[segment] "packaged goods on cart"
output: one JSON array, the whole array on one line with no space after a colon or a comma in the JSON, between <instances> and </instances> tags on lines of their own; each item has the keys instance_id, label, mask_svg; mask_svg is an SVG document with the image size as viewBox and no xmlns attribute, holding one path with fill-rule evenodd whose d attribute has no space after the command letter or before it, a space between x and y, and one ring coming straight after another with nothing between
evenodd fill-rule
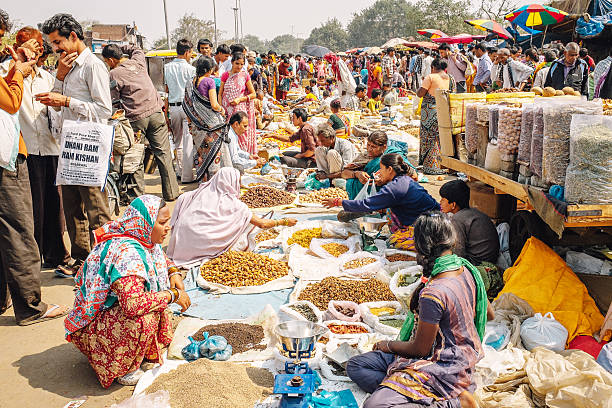
<instances>
[{"instance_id":1,"label":"packaged goods on cart","mask_svg":"<svg viewBox=\"0 0 612 408\"><path fill-rule=\"evenodd\" d=\"M281 190L267 186L256 186L248 189L239 199L246 204L250 208L266 208L292 204L296 200L296 196Z\"/></svg>"},{"instance_id":2,"label":"packaged goods on cart","mask_svg":"<svg viewBox=\"0 0 612 408\"><path fill-rule=\"evenodd\" d=\"M516 154L518 150L519 141L521 129L522 117L523 112L521 108L501 107L499 113L498 136L498 147L501 154Z\"/></svg>"},{"instance_id":3,"label":"packaged goods on cart","mask_svg":"<svg viewBox=\"0 0 612 408\"><path fill-rule=\"evenodd\" d=\"M449 95L449 102L451 118L452 132L455 135L465 131L466 111L467 104L478 102L486 102L486 93L482 93L463 93L457 94L453 93Z\"/></svg>"},{"instance_id":4,"label":"packaged goods on cart","mask_svg":"<svg viewBox=\"0 0 612 408\"><path fill-rule=\"evenodd\" d=\"M488 143L487 148L485 160L485 169L491 172L498 174L501 169L501 158L496 139Z\"/></svg>"},{"instance_id":5,"label":"packaged goods on cart","mask_svg":"<svg viewBox=\"0 0 612 408\"><path fill-rule=\"evenodd\" d=\"M534 113L534 104L525 104L523 108L519 141L517 162L522 165L529 166L531 149L531 140L533 131Z\"/></svg>"},{"instance_id":6,"label":"packaged goods on cart","mask_svg":"<svg viewBox=\"0 0 612 408\"><path fill-rule=\"evenodd\" d=\"M473 104L468 104L466 107L466 115L465 138L465 145L467 150L469 154L475 154L477 150L479 142L478 131L477 127L478 115L478 110L482 104Z\"/></svg>"},{"instance_id":7,"label":"packaged goods on cart","mask_svg":"<svg viewBox=\"0 0 612 408\"><path fill-rule=\"evenodd\" d=\"M304 282L299 285L303 286L297 295L297 300L307 300L311 302L322 311L327 309L330 301L334 300L339 301L351 301L359 304L361 303L377 301L388 301L397 300L387 285L377 279L359 280L342 279L335 277L329 277L317 282L308 283ZM295 291L298 292L297 286Z\"/></svg>"},{"instance_id":8,"label":"packaged goods on cart","mask_svg":"<svg viewBox=\"0 0 612 408\"><path fill-rule=\"evenodd\" d=\"M497 140L498 136L499 113L500 105L492 105L489 109L489 140Z\"/></svg>"},{"instance_id":9,"label":"packaged goods on cart","mask_svg":"<svg viewBox=\"0 0 612 408\"><path fill-rule=\"evenodd\" d=\"M571 125L569 166L567 170L565 186L565 200L571 203L582 204L612 204L612 117L606 116L580 115L573 115Z\"/></svg>"},{"instance_id":10,"label":"packaged goods on cart","mask_svg":"<svg viewBox=\"0 0 612 408\"><path fill-rule=\"evenodd\" d=\"M544 108L544 130L542 164L542 177L546 182L563 186L565 182L566 171L569 164L570 148L569 144L572 114L601 115L603 111L601 102L574 101L570 102L566 101L561 101L557 103L546 105Z\"/></svg>"}]
</instances>

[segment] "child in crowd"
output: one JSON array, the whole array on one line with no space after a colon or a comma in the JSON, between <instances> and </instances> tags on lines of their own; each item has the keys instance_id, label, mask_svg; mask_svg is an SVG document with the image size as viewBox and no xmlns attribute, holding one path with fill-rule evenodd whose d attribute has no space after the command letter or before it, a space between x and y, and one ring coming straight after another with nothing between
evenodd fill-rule
<instances>
[{"instance_id":1,"label":"child in crowd","mask_svg":"<svg viewBox=\"0 0 612 408\"><path fill-rule=\"evenodd\" d=\"M377 88L372 91L372 97L369 101L368 104L368 108L372 114L379 114L380 108L381 107L382 95L383 91L382 90Z\"/></svg>"}]
</instances>

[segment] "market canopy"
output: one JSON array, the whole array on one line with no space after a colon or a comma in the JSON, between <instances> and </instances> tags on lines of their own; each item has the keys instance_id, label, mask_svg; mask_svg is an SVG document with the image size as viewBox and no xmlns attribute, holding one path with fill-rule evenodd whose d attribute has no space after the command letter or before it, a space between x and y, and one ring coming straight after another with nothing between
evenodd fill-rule
<instances>
[{"instance_id":1,"label":"market canopy","mask_svg":"<svg viewBox=\"0 0 612 408\"><path fill-rule=\"evenodd\" d=\"M551 7L538 4L529 4L531 5L526 5L506 15L505 19L522 27L532 27L545 26L558 23L564 20L568 14L564 11Z\"/></svg>"},{"instance_id":2,"label":"market canopy","mask_svg":"<svg viewBox=\"0 0 612 408\"><path fill-rule=\"evenodd\" d=\"M413 41L406 44L408 47L419 48L417 47L432 49L438 49L439 45L435 43L431 42L421 41Z\"/></svg>"},{"instance_id":3,"label":"market canopy","mask_svg":"<svg viewBox=\"0 0 612 408\"><path fill-rule=\"evenodd\" d=\"M365 50L365 54L368 55L373 55L380 54L383 50L382 48L378 47L370 47L366 49Z\"/></svg>"},{"instance_id":4,"label":"market canopy","mask_svg":"<svg viewBox=\"0 0 612 408\"><path fill-rule=\"evenodd\" d=\"M482 35L474 35L463 33L458 35L449 37L436 38L432 40L437 43L458 44L467 44L479 40L486 38L486 36Z\"/></svg>"},{"instance_id":5,"label":"market canopy","mask_svg":"<svg viewBox=\"0 0 612 408\"><path fill-rule=\"evenodd\" d=\"M435 29L419 29L421 30L417 30L417 33L431 39L439 38L443 37L447 37L449 36L445 33L439 30Z\"/></svg>"},{"instance_id":6,"label":"market canopy","mask_svg":"<svg viewBox=\"0 0 612 408\"><path fill-rule=\"evenodd\" d=\"M492 33L498 36L503 38L508 39L513 37L510 32L509 32L499 23L493 20L481 19L475 20L465 20L465 23L469 24L478 29Z\"/></svg>"},{"instance_id":7,"label":"market canopy","mask_svg":"<svg viewBox=\"0 0 612 408\"><path fill-rule=\"evenodd\" d=\"M379 48L385 49L390 47L394 48L398 46L405 46L408 42L408 41L402 38L394 38L389 40Z\"/></svg>"},{"instance_id":8,"label":"market canopy","mask_svg":"<svg viewBox=\"0 0 612 408\"><path fill-rule=\"evenodd\" d=\"M321 58L327 54L332 53L330 52L332 51L325 47L317 45L306 45L304 48L305 53L314 57L316 57Z\"/></svg>"}]
</instances>

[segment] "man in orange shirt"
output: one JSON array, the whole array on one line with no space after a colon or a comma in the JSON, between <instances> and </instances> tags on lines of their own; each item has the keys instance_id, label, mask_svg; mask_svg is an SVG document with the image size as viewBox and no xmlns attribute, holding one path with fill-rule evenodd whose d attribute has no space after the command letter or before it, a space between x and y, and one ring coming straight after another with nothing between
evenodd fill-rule
<instances>
[{"instance_id":1,"label":"man in orange shirt","mask_svg":"<svg viewBox=\"0 0 612 408\"><path fill-rule=\"evenodd\" d=\"M27 154L25 144L20 135L19 144L19 151L13 171L0 167L0 254L0 314L4 313L11 305L11 298L17 324L27 325L62 316L67 312L67 308L59 305L48 305L41 301L40 264L40 256L34 236L34 228L32 202L26 158ZM14 60L6 77L0 79L0 110L12 115L19 111L23 94L23 79L31 74L33 65L37 62L37 58L25 63L11 47L7 48ZM10 27L8 15L0 9L0 40ZM0 134L0 143L8 135Z\"/></svg>"}]
</instances>

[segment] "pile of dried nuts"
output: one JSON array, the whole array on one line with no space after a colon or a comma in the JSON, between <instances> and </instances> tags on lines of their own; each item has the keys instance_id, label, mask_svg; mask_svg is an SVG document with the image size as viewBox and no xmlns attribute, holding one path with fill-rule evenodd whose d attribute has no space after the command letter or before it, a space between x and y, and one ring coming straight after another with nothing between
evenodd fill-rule
<instances>
[{"instance_id":1,"label":"pile of dried nuts","mask_svg":"<svg viewBox=\"0 0 612 408\"><path fill-rule=\"evenodd\" d=\"M321 238L322 234L322 228L313 228L307 229L297 231L288 239L287 244L290 245L296 243L300 245L305 248L309 248L311 243L312 239L317 238Z\"/></svg>"},{"instance_id":2,"label":"pile of dried nuts","mask_svg":"<svg viewBox=\"0 0 612 408\"><path fill-rule=\"evenodd\" d=\"M336 243L326 243L328 244L323 244L321 247L327 252L332 255L336 257L338 257L343 254L347 252L349 248L345 245Z\"/></svg>"},{"instance_id":3,"label":"pile of dried nuts","mask_svg":"<svg viewBox=\"0 0 612 408\"><path fill-rule=\"evenodd\" d=\"M281 205L287 205L293 203L295 199L295 196L287 192L268 186L255 186L257 187L250 188L241 196L240 200L246 204L250 208L258 208L273 207Z\"/></svg>"},{"instance_id":4,"label":"pile of dried nuts","mask_svg":"<svg viewBox=\"0 0 612 408\"><path fill-rule=\"evenodd\" d=\"M265 230L259 233L255 236L255 242L258 243L265 241L274 239L278 237L279 233L279 232L273 229L268 229L270 230Z\"/></svg>"},{"instance_id":5,"label":"pile of dried nuts","mask_svg":"<svg viewBox=\"0 0 612 408\"><path fill-rule=\"evenodd\" d=\"M336 277L327 277L321 281L310 284L305 287L299 295L298 300L306 300L311 302L321 310L327 310L330 300L345 301L351 301L359 304L367 302L384 301L396 301L395 297L386 284L379 280L375 279L371 279L362 281L354 280L343 280Z\"/></svg>"},{"instance_id":6,"label":"pile of dried nuts","mask_svg":"<svg viewBox=\"0 0 612 408\"><path fill-rule=\"evenodd\" d=\"M371 257L365 257L363 258L355 259L344 264L344 269L356 269L367 265L376 262L376 259Z\"/></svg>"},{"instance_id":7,"label":"pile of dried nuts","mask_svg":"<svg viewBox=\"0 0 612 408\"><path fill-rule=\"evenodd\" d=\"M341 334L339 335L348 334L359 334L370 333L367 329L361 326L357 325L345 325L333 324L329 324L328 327L331 332L335 334Z\"/></svg>"},{"instance_id":8,"label":"pile of dried nuts","mask_svg":"<svg viewBox=\"0 0 612 408\"><path fill-rule=\"evenodd\" d=\"M325 200L332 198L348 199L348 195L346 191L339 188L334 187L332 188L327 188L312 192L306 195L300 196L300 203L312 203L317 204L321 203Z\"/></svg>"},{"instance_id":9,"label":"pile of dried nuts","mask_svg":"<svg viewBox=\"0 0 612 408\"><path fill-rule=\"evenodd\" d=\"M414 261L417 259L414 257L409 255L398 253L397 254L387 255L386 258L388 262L397 262Z\"/></svg>"},{"instance_id":10,"label":"pile of dried nuts","mask_svg":"<svg viewBox=\"0 0 612 408\"><path fill-rule=\"evenodd\" d=\"M278 261L262 255L250 252L228 251L222 255L203 264L200 269L201 275L206 281L232 287L254 286L258 286L287 275L289 271L287 262Z\"/></svg>"},{"instance_id":11,"label":"pile of dried nuts","mask_svg":"<svg viewBox=\"0 0 612 408\"><path fill-rule=\"evenodd\" d=\"M355 314L356 313L354 309L348 307L336 306L336 310L343 315L344 315L348 317L353 317Z\"/></svg>"}]
</instances>

